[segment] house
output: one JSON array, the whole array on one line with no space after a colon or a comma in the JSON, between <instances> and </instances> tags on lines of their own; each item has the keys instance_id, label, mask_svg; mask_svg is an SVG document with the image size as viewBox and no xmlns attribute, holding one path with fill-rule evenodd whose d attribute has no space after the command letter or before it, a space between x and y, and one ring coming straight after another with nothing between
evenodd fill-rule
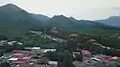
<instances>
[{"instance_id":1,"label":"house","mask_svg":"<svg viewBox=\"0 0 120 67\"><path fill-rule=\"evenodd\" d=\"M89 50L82 50L82 53L87 54L91 53L90 52Z\"/></svg>"},{"instance_id":2,"label":"house","mask_svg":"<svg viewBox=\"0 0 120 67\"><path fill-rule=\"evenodd\" d=\"M59 63L56 61L49 61L49 64L53 64L57 65Z\"/></svg>"},{"instance_id":3,"label":"house","mask_svg":"<svg viewBox=\"0 0 120 67\"><path fill-rule=\"evenodd\" d=\"M21 57L23 58L19 58L16 62L20 64L24 64L28 63L31 59L31 57Z\"/></svg>"},{"instance_id":4,"label":"house","mask_svg":"<svg viewBox=\"0 0 120 67\"><path fill-rule=\"evenodd\" d=\"M2 40L1 42L0 40L0 45L6 44L7 42L7 40Z\"/></svg>"},{"instance_id":5,"label":"house","mask_svg":"<svg viewBox=\"0 0 120 67\"><path fill-rule=\"evenodd\" d=\"M55 49L42 49L42 52L45 53L49 51L53 51L52 52L57 50Z\"/></svg>"},{"instance_id":6,"label":"house","mask_svg":"<svg viewBox=\"0 0 120 67\"><path fill-rule=\"evenodd\" d=\"M16 62L17 65L14 67L34 67L34 63L30 63L31 57L21 57L23 58L19 58Z\"/></svg>"},{"instance_id":7,"label":"house","mask_svg":"<svg viewBox=\"0 0 120 67\"><path fill-rule=\"evenodd\" d=\"M82 50L83 57L83 61L85 61L91 58L92 56L91 52L88 50ZM75 59L76 55L80 55L81 57L81 53L79 52L73 52L73 55Z\"/></svg>"},{"instance_id":8,"label":"house","mask_svg":"<svg viewBox=\"0 0 120 67\"><path fill-rule=\"evenodd\" d=\"M8 41L6 40L1 40L0 43L4 43Z\"/></svg>"},{"instance_id":9,"label":"house","mask_svg":"<svg viewBox=\"0 0 120 67\"><path fill-rule=\"evenodd\" d=\"M69 37L78 37L79 35L74 33L69 35L71 36Z\"/></svg>"},{"instance_id":10,"label":"house","mask_svg":"<svg viewBox=\"0 0 120 67\"><path fill-rule=\"evenodd\" d=\"M25 47L26 50L36 51L40 51L42 49L39 47Z\"/></svg>"},{"instance_id":11,"label":"house","mask_svg":"<svg viewBox=\"0 0 120 67\"><path fill-rule=\"evenodd\" d=\"M58 29L56 27L52 27L51 32L54 33L59 33Z\"/></svg>"},{"instance_id":12,"label":"house","mask_svg":"<svg viewBox=\"0 0 120 67\"><path fill-rule=\"evenodd\" d=\"M17 43L17 44L22 45L24 43L18 42Z\"/></svg>"},{"instance_id":13,"label":"house","mask_svg":"<svg viewBox=\"0 0 120 67\"><path fill-rule=\"evenodd\" d=\"M32 51L40 51L41 48L39 47L34 47L33 46Z\"/></svg>"},{"instance_id":14,"label":"house","mask_svg":"<svg viewBox=\"0 0 120 67\"><path fill-rule=\"evenodd\" d=\"M24 54L20 53L17 53L13 54L14 59L15 58L19 58L24 57Z\"/></svg>"},{"instance_id":15,"label":"house","mask_svg":"<svg viewBox=\"0 0 120 67\"><path fill-rule=\"evenodd\" d=\"M84 61L89 60L92 56L91 52L88 50L82 50L83 58Z\"/></svg>"},{"instance_id":16,"label":"house","mask_svg":"<svg viewBox=\"0 0 120 67\"><path fill-rule=\"evenodd\" d=\"M25 47L26 50L32 50L32 47Z\"/></svg>"},{"instance_id":17,"label":"house","mask_svg":"<svg viewBox=\"0 0 120 67\"><path fill-rule=\"evenodd\" d=\"M11 63L16 63L16 61L20 58L15 58L13 57L7 60Z\"/></svg>"},{"instance_id":18,"label":"house","mask_svg":"<svg viewBox=\"0 0 120 67\"><path fill-rule=\"evenodd\" d=\"M49 67L57 67L58 62L56 61L49 61L48 64L49 62Z\"/></svg>"},{"instance_id":19,"label":"house","mask_svg":"<svg viewBox=\"0 0 120 67\"><path fill-rule=\"evenodd\" d=\"M8 42L9 45L13 45L15 43L19 45L22 45L23 43L16 41L15 41Z\"/></svg>"},{"instance_id":20,"label":"house","mask_svg":"<svg viewBox=\"0 0 120 67\"><path fill-rule=\"evenodd\" d=\"M90 39L89 38L88 42L92 43L97 41L94 39Z\"/></svg>"},{"instance_id":21,"label":"house","mask_svg":"<svg viewBox=\"0 0 120 67\"><path fill-rule=\"evenodd\" d=\"M22 50L13 50L12 53L22 53Z\"/></svg>"}]
</instances>

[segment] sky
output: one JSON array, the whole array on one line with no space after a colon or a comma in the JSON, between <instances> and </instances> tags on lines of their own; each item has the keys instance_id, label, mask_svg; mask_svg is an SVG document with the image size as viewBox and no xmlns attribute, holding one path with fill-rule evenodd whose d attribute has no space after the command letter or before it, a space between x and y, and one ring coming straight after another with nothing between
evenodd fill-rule
<instances>
[{"instance_id":1,"label":"sky","mask_svg":"<svg viewBox=\"0 0 120 67\"><path fill-rule=\"evenodd\" d=\"M116 16L120 15L120 0L0 0L0 5L3 5L8 3L12 3L24 9L29 12L39 14L41 14L51 17L55 15L62 15L60 14L67 16L67 17L71 17L71 16L77 19L81 19L94 20L104 19L109 17L110 16Z\"/></svg>"}]
</instances>

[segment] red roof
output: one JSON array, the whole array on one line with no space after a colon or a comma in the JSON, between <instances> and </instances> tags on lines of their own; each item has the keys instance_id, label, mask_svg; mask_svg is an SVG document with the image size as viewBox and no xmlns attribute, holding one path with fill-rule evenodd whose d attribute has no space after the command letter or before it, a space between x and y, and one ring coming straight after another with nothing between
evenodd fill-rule
<instances>
[{"instance_id":1,"label":"red roof","mask_svg":"<svg viewBox=\"0 0 120 67\"><path fill-rule=\"evenodd\" d=\"M20 58L24 56L22 53L17 53L13 54L13 57Z\"/></svg>"},{"instance_id":2,"label":"red roof","mask_svg":"<svg viewBox=\"0 0 120 67\"><path fill-rule=\"evenodd\" d=\"M112 60L119 60L119 57L115 56L110 58Z\"/></svg>"},{"instance_id":3,"label":"red roof","mask_svg":"<svg viewBox=\"0 0 120 67\"><path fill-rule=\"evenodd\" d=\"M76 34L71 34L70 36L74 37L78 37L80 35Z\"/></svg>"},{"instance_id":4,"label":"red roof","mask_svg":"<svg viewBox=\"0 0 120 67\"><path fill-rule=\"evenodd\" d=\"M82 50L83 53L90 53L90 51L88 50Z\"/></svg>"},{"instance_id":5,"label":"red roof","mask_svg":"<svg viewBox=\"0 0 120 67\"><path fill-rule=\"evenodd\" d=\"M89 50L82 50L82 52L89 52Z\"/></svg>"},{"instance_id":6,"label":"red roof","mask_svg":"<svg viewBox=\"0 0 120 67\"><path fill-rule=\"evenodd\" d=\"M23 57L17 60L18 63L23 63L30 62L28 61L32 58L30 57Z\"/></svg>"},{"instance_id":7,"label":"red roof","mask_svg":"<svg viewBox=\"0 0 120 67\"><path fill-rule=\"evenodd\" d=\"M110 57L101 57L103 58L99 58L104 61L107 60L105 61L110 61Z\"/></svg>"},{"instance_id":8,"label":"red roof","mask_svg":"<svg viewBox=\"0 0 120 67\"><path fill-rule=\"evenodd\" d=\"M90 51L88 50L82 50L82 53L90 53ZM80 54L80 52L73 52L73 54Z\"/></svg>"},{"instance_id":9,"label":"red roof","mask_svg":"<svg viewBox=\"0 0 120 67\"><path fill-rule=\"evenodd\" d=\"M73 54L80 54L80 52L73 52Z\"/></svg>"},{"instance_id":10,"label":"red roof","mask_svg":"<svg viewBox=\"0 0 120 67\"><path fill-rule=\"evenodd\" d=\"M21 53L23 51L21 50L14 50L11 52L16 53Z\"/></svg>"}]
</instances>

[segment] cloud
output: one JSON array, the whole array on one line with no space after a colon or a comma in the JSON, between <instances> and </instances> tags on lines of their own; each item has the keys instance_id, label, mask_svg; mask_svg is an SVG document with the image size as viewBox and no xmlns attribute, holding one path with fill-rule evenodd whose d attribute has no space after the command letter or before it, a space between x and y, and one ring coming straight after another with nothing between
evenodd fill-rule
<instances>
[{"instance_id":1,"label":"cloud","mask_svg":"<svg viewBox=\"0 0 120 67\"><path fill-rule=\"evenodd\" d=\"M111 9L116 10L120 10L120 6L116 7L112 7Z\"/></svg>"},{"instance_id":2,"label":"cloud","mask_svg":"<svg viewBox=\"0 0 120 67\"><path fill-rule=\"evenodd\" d=\"M51 17L52 16L56 14L63 14L67 16L73 16L79 19L96 19L105 18L112 15L116 15L119 14L120 8L119 9L120 5L120 0L10 0L13 4L15 4L20 7L28 11L28 12L37 13L43 14ZM8 0L2 0L5 1L4 3L8 1ZM1 2L1 0L0 0L0 4Z\"/></svg>"}]
</instances>

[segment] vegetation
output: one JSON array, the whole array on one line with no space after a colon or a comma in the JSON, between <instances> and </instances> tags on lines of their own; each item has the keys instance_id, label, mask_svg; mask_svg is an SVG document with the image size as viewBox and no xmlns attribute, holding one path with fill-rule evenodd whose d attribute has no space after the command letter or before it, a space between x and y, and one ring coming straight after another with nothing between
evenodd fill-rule
<instances>
[{"instance_id":1,"label":"vegetation","mask_svg":"<svg viewBox=\"0 0 120 67\"><path fill-rule=\"evenodd\" d=\"M78 41L77 42L83 45L82 48L83 49L87 49L91 51L92 51L93 54L100 53L111 55L120 55L120 52L116 49L120 49L120 33L119 35L120 31L118 30L111 30L95 29L90 30L86 29L78 30L75 29L74 31L74 29L70 31L66 31L66 35L65 33L64 35L65 31L61 31L60 29L61 32L60 37L65 39L68 40L69 40L69 36L71 33L75 33L79 34L79 38L77 38ZM52 40L45 38L39 36L34 34L28 33L21 38L13 38L11 39L1 35L0 37L1 41L3 39L13 40L17 40L24 43L24 47L31 46L40 46L42 48L60 48L58 45L59 45L58 42L56 42ZM114 49L109 50L105 48L101 48L101 47L95 44L87 42L90 38L91 40L91 38L96 40L98 45L99 44L100 44L104 46L114 48ZM74 48L76 43L72 43L68 42L69 44L69 49L74 49L73 46ZM61 49L62 51L62 47L67 47L65 46L61 46L61 47L60 51ZM64 43L61 45L65 45ZM73 45L70 45L71 44Z\"/></svg>"},{"instance_id":2,"label":"vegetation","mask_svg":"<svg viewBox=\"0 0 120 67\"><path fill-rule=\"evenodd\" d=\"M1 56L5 53L9 53L16 49L20 49L20 50L24 49L24 46L22 45L16 44L18 43L13 43L13 45L10 45L6 43L2 44L4 45L0 45L0 56Z\"/></svg>"},{"instance_id":3,"label":"vegetation","mask_svg":"<svg viewBox=\"0 0 120 67\"><path fill-rule=\"evenodd\" d=\"M42 48L55 48L55 45L58 43L54 41L47 38L44 38L38 35L32 34L26 34L21 40L21 42L23 42L25 47L29 47L32 46L30 47L34 46L38 47L38 46Z\"/></svg>"}]
</instances>

